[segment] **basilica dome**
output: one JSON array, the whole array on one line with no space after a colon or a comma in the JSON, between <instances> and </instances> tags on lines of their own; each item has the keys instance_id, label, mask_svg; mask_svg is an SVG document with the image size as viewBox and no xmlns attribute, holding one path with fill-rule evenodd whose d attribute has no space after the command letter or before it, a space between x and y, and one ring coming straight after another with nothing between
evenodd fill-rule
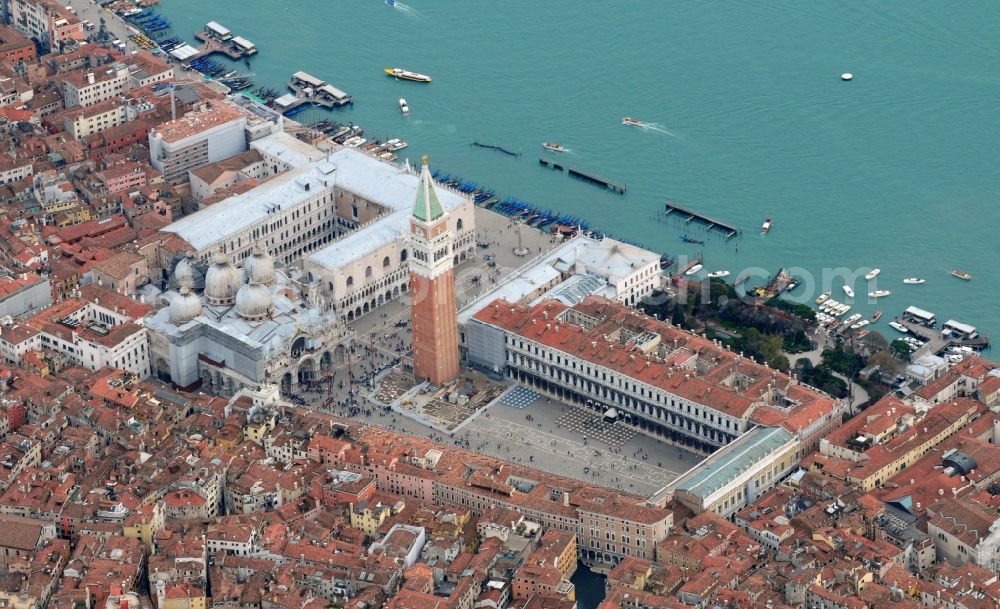
<instances>
[{"instance_id":1,"label":"basilica dome","mask_svg":"<svg viewBox=\"0 0 1000 609\"><path fill-rule=\"evenodd\" d=\"M217 254L216 259L206 272L204 293L209 304L214 306L229 305L233 304L237 291L243 283L239 270L221 254Z\"/></svg>"},{"instance_id":2,"label":"basilica dome","mask_svg":"<svg viewBox=\"0 0 1000 609\"><path fill-rule=\"evenodd\" d=\"M271 292L264 286L256 283L248 283L240 288L236 296L236 313L242 318L248 321L260 321L269 317L273 308Z\"/></svg>"},{"instance_id":3,"label":"basilica dome","mask_svg":"<svg viewBox=\"0 0 1000 609\"><path fill-rule=\"evenodd\" d=\"M194 294L190 290L187 286L182 286L177 294L171 301L169 307L169 318L170 322L176 325L181 325L190 321L199 316L202 312L202 305L200 299Z\"/></svg>"},{"instance_id":4,"label":"basilica dome","mask_svg":"<svg viewBox=\"0 0 1000 609\"><path fill-rule=\"evenodd\" d=\"M255 283L267 286L275 284L275 270L273 258L266 252L258 249L244 262L243 266L244 274L248 283Z\"/></svg>"}]
</instances>

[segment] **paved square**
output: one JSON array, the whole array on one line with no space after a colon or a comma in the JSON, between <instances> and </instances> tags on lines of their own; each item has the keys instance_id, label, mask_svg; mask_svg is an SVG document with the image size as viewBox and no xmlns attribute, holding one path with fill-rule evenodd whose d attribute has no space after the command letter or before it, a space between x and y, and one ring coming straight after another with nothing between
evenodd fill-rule
<instances>
[{"instance_id":1,"label":"paved square","mask_svg":"<svg viewBox=\"0 0 1000 609\"><path fill-rule=\"evenodd\" d=\"M539 395L535 392L522 386L517 386L512 389L503 395L500 401L504 404L519 409L523 409L538 399Z\"/></svg>"},{"instance_id":2,"label":"paved square","mask_svg":"<svg viewBox=\"0 0 1000 609\"><path fill-rule=\"evenodd\" d=\"M595 439L614 447L621 447L638 432L624 424L611 423L604 420L603 416L573 407L569 407L565 413L556 419L556 424L576 432L583 438Z\"/></svg>"}]
</instances>

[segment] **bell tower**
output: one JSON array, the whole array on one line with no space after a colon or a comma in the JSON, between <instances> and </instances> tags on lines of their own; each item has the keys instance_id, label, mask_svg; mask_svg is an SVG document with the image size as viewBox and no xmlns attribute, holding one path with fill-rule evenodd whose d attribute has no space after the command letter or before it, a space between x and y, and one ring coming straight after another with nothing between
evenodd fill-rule
<instances>
[{"instance_id":1,"label":"bell tower","mask_svg":"<svg viewBox=\"0 0 1000 609\"><path fill-rule=\"evenodd\" d=\"M410 220L410 242L412 253L409 260L409 287L412 306L414 376L428 381L438 387L459 375L458 351L457 308L452 254L451 249L453 237L449 230L448 216L438 198L425 155L423 161L413 210Z\"/></svg>"}]
</instances>

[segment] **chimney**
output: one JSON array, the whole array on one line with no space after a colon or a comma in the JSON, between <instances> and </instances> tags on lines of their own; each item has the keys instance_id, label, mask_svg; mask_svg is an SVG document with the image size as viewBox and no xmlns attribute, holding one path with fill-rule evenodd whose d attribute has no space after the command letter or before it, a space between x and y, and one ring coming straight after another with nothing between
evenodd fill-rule
<instances>
[{"instance_id":1,"label":"chimney","mask_svg":"<svg viewBox=\"0 0 1000 609\"><path fill-rule=\"evenodd\" d=\"M88 74L87 72L87 78L88 84L93 85L95 82L95 77L93 72L89 72Z\"/></svg>"},{"instance_id":2,"label":"chimney","mask_svg":"<svg viewBox=\"0 0 1000 609\"><path fill-rule=\"evenodd\" d=\"M569 492L564 491L563 494L563 506L568 507L569 505L569 501L570 497Z\"/></svg>"}]
</instances>

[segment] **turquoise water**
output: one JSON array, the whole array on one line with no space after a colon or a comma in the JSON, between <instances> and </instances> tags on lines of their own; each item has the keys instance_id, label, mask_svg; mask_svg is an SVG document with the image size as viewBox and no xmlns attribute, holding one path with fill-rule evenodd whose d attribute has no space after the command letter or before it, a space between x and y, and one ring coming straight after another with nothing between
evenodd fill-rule
<instances>
[{"instance_id":1,"label":"turquoise water","mask_svg":"<svg viewBox=\"0 0 1000 609\"><path fill-rule=\"evenodd\" d=\"M996 117L1000 80L996 4L979 0L955 4L917 0L882 2L723 1L711 2L480 2L421 0L393 8L378 0L302 0L294 2L164 0L160 8L180 35L191 35L213 19L255 42L261 53L252 62L256 82L279 89L296 70L305 70L354 96L355 106L331 112L333 119L359 122L369 137L402 137L412 161L428 153L434 166L548 208L589 218L592 224L661 252L705 256L706 270L731 269L733 279L747 268L799 267L821 281L824 269L883 270L876 287L894 292L876 306L859 300L857 312L885 311L886 322L910 304L987 329L999 328L996 230L1000 181L996 160L1000 131ZM538 166L542 141L555 141L572 149L559 160L629 186L626 196L616 195ZM668 199L741 227L744 235L727 243L718 233L653 220ZM433 75L431 85L394 81L381 72L393 65ZM524 152L518 159L469 146L474 139ZM619 124L624 114L658 126L644 130ZM825 287L807 284L794 294L809 302ZM968 284L948 275L956 266L976 276ZM678 239L685 232L707 240L705 246L687 245ZM764 217L774 218L774 230L764 237L757 233ZM406 97L413 115L400 116L397 98ZM902 277L926 277L924 286L903 286ZM321 111L308 111L296 120L319 120ZM834 279L834 298L844 301L840 279ZM861 278L854 287L860 297L870 289ZM842 71L855 74L852 83L839 80Z\"/></svg>"}]
</instances>

